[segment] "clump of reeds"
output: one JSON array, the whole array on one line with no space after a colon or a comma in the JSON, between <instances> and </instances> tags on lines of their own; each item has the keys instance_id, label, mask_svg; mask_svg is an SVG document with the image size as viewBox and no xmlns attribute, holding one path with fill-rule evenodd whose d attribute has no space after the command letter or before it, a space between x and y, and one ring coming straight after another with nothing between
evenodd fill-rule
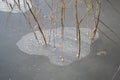
<instances>
[{"instance_id":1,"label":"clump of reeds","mask_svg":"<svg viewBox=\"0 0 120 80\"><path fill-rule=\"evenodd\" d=\"M92 35L91 40L93 40L95 36L98 26L100 14L101 4L101 0L83 0L84 4L85 2L86 8L86 12L84 16L82 17L84 18L79 19L78 6L79 8L78 4L79 2L78 0L74 0L75 8L74 7L75 11L75 16L74 14L75 18L76 30L76 35L78 50L77 57L80 58L81 44L80 28L81 23L83 22L86 17L88 17L88 24L91 30ZM28 7L31 15L36 23L38 28L40 32L40 34L42 41L42 45L46 45L47 44L46 39L41 27L40 21L38 19L39 12L38 14L35 14L36 12L30 8L30 4L26 1L28 0L24 0L24 6L25 8ZM60 7L61 5L60 9L61 7L60 12L61 14L60 18L61 28L61 37L63 41L62 48L64 48L64 34L65 16L66 2L65 4L66 0L61 0ZM53 0L51 1L52 3L51 5L45 0L45 2L50 9L51 10L49 18L50 22L54 29L56 25L55 14L54 10L55 8L53 7L57 7L58 9L58 4L59 4L58 0L56 0L57 6L54 6L53 3L54 1ZM35 37L38 43L39 43L39 41L37 37L37 35L35 31L32 26L32 24L29 19L28 17L23 11L20 6L20 1L18 0L14 0L14 4L15 2L14 6L17 5L17 6L25 18L31 29L34 34ZM90 13L92 10L95 11L94 14L94 27L93 29L91 24L92 22L91 17L91 13ZM56 35L54 30L53 29L54 43L54 48L55 46L55 35ZM50 34L49 41L50 43L51 35L51 30L50 28ZM30 0L32 6L34 7L32 1L33 0ZM63 57L65 56L62 56L62 60L64 61ZM6 1L6 2L9 6L9 2L8 4L7 0ZM13 6L12 8L14 8Z\"/></svg>"},{"instance_id":2,"label":"clump of reeds","mask_svg":"<svg viewBox=\"0 0 120 80\"><path fill-rule=\"evenodd\" d=\"M75 14L72 16L75 16L75 20L76 32L77 46L78 48L77 57L80 58L81 44L80 27L81 23L86 20L85 19L86 17L88 24L88 25L90 29L90 37L91 41L95 39L94 38L98 29L109 39L110 39L109 36L108 36L98 28L99 21L101 23L107 28L120 40L120 37L108 26L101 20L100 20L101 4L101 0L80 0L83 2L84 2L86 8L86 12L82 18L80 19L79 20L79 15L78 11L79 7L78 3L81 2L78 0L74 0L74 6ZM51 4L52 2L51 6L50 3L45 0L45 2L50 9L51 11L49 16L49 20L51 24L52 28L52 30L53 30L52 32L50 28L50 32L49 43L51 39L51 33L53 33L54 41L54 48L55 46L55 38L56 32L55 34L55 29L53 29L54 27L55 28L57 22L55 21L57 21L55 17L56 13L55 14L55 10L60 10L60 15L61 13L60 17L61 31L61 37L63 41L62 46L62 51L64 48L64 31L65 23L65 19L66 3L67 5L66 0L61 0L61 2L58 1L60 0L56 0L56 2L53 1L55 0L51 0ZM40 22L38 18L39 12L36 14L36 12L30 8L30 4L26 1L28 0L23 0L24 2L24 6L25 8L28 7L31 15L34 21L35 21L40 32L40 34L42 41L42 45L46 45L47 44L45 36L41 27L41 26ZM7 2L7 0L6 1L6 3L9 7L10 6L13 11L13 9L16 5L17 6L25 18L27 22L28 23L30 28L34 34L35 38L39 44L39 41L36 33L33 27L32 26L31 20L28 17L26 13L24 13L20 6L20 0L14 0L14 4L13 6ZM64 61L64 55L62 52L62 61ZM33 2L32 4L32 0L30 0L32 6L34 7ZM60 5L60 9L56 9L59 8L59 3ZM70 0L71 3L72 0ZM53 4L56 3L56 5ZM114 42L114 40L111 41ZM94 16L94 20L93 18Z\"/></svg>"}]
</instances>

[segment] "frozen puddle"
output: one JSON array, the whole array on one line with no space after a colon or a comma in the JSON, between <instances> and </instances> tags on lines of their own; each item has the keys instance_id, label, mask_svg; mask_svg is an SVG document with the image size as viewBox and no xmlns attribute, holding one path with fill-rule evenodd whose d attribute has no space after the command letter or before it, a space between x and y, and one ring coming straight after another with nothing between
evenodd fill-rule
<instances>
[{"instance_id":1,"label":"frozen puddle","mask_svg":"<svg viewBox=\"0 0 120 80\"><path fill-rule=\"evenodd\" d=\"M14 0L0 0L0 11L9 12L16 13L20 13L21 12L18 7L15 3ZM27 1L31 8L32 6L30 0L19 0L15 0L18 4L23 12L27 12L25 11L29 10L28 5L27 7L26 1Z\"/></svg>"},{"instance_id":2,"label":"frozen puddle","mask_svg":"<svg viewBox=\"0 0 120 80\"><path fill-rule=\"evenodd\" d=\"M21 50L26 53L30 55L43 55L48 57L51 63L58 65L64 66L62 65L68 65L74 61L78 60L76 56L77 52L77 47L76 43L77 45L75 38L75 36L76 32L75 34L76 29L72 27L65 27L64 32L65 30L64 37L64 42L61 38L61 28L55 29L56 30L52 29L51 32L51 38L49 43L50 31L49 29L48 29L44 31L45 33L46 38L47 42L49 45L45 47L44 45L44 47L40 44L38 44L33 34L34 33L29 33L21 38L17 43L17 45L19 48ZM89 54L90 52L90 43L89 39L88 34L89 29L87 28L81 28L81 42L82 40L81 45L81 58L83 58ZM36 35L37 34L40 41L41 41L41 39L39 31L36 31ZM99 34L97 32L95 39L95 40L99 38ZM54 39L53 34L53 30L54 30L56 34ZM64 56L64 62L61 61L62 55ZM55 40L55 49L54 46L54 41Z\"/></svg>"}]
</instances>

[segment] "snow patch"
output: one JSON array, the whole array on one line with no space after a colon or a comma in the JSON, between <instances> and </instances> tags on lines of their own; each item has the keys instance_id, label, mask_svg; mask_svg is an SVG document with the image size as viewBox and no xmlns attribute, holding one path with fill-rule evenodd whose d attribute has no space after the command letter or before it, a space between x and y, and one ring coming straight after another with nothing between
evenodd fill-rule
<instances>
[{"instance_id":1,"label":"snow patch","mask_svg":"<svg viewBox=\"0 0 120 80\"><path fill-rule=\"evenodd\" d=\"M0 11L8 12L17 13L21 13L21 12L18 7L14 2L14 0L0 0ZM26 2L27 1L30 6L31 9L32 6L30 0L16 0L16 1L20 7L23 12L26 12L28 9L29 11L29 9L26 3L23 2L25 1Z\"/></svg>"},{"instance_id":2,"label":"snow patch","mask_svg":"<svg viewBox=\"0 0 120 80\"><path fill-rule=\"evenodd\" d=\"M78 49L77 48L77 43L75 39L76 31L75 33L76 29L73 27L65 27L64 30L65 34L64 32L64 39L65 40L61 39L61 28L53 29L51 29L51 31L48 29L44 31L45 33L46 38L48 46L44 46L44 48L41 44L43 42L39 42L41 43L39 45L36 40L33 33L29 33L21 38L17 43L16 43L19 49L24 52L30 55L42 55L47 56L50 60L51 63L62 66L67 65L68 65L74 61L78 60L76 56L77 54ZM81 52L80 59L85 57L86 56L90 53L90 42L88 34L89 30L88 28L81 28ZM39 31L36 31L36 33L38 37L39 41L41 41L40 33ZM99 34L97 33L95 37L95 40L99 38ZM64 62L61 61L63 55L64 59ZM54 40L55 42L55 48L54 45ZM51 40L50 37L50 33L51 35ZM55 38L53 37L55 36ZM55 32L55 35L54 34Z\"/></svg>"}]
</instances>

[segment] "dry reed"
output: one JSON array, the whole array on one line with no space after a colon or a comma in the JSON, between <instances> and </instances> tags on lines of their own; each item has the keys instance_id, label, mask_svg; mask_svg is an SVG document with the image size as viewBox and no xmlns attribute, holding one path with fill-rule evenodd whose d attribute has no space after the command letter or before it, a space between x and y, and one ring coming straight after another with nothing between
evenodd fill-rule
<instances>
[{"instance_id":1,"label":"dry reed","mask_svg":"<svg viewBox=\"0 0 120 80\"><path fill-rule=\"evenodd\" d=\"M17 6L23 15L29 25L30 28L34 34L36 41L37 39L38 45L39 43L39 39L38 41L37 35L35 31L32 27L32 25L30 21L27 16L20 7L17 3L16 0L14 0L14 2Z\"/></svg>"},{"instance_id":2,"label":"dry reed","mask_svg":"<svg viewBox=\"0 0 120 80\"><path fill-rule=\"evenodd\" d=\"M81 43L80 30L80 25L78 15L78 0L75 0L75 15L76 27L76 35L78 48L78 52L77 55L78 59L80 59L80 55L81 47Z\"/></svg>"},{"instance_id":3,"label":"dry reed","mask_svg":"<svg viewBox=\"0 0 120 80\"><path fill-rule=\"evenodd\" d=\"M42 39L42 45L47 45L46 40L46 39L42 30L39 22L36 16L30 7L29 3L26 1L27 4L31 14L32 15L34 19L37 24L37 26L40 32L40 35Z\"/></svg>"},{"instance_id":4,"label":"dry reed","mask_svg":"<svg viewBox=\"0 0 120 80\"><path fill-rule=\"evenodd\" d=\"M120 70L120 64L117 70L114 74L112 78L112 80L116 80L115 79L117 75Z\"/></svg>"}]
</instances>

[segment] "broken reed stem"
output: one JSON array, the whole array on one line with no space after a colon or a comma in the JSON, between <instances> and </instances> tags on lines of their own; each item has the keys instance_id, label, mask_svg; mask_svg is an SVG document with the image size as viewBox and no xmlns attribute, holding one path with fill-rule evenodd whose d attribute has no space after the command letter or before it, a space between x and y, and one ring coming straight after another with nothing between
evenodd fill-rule
<instances>
[{"instance_id":1,"label":"broken reed stem","mask_svg":"<svg viewBox=\"0 0 120 80\"><path fill-rule=\"evenodd\" d=\"M114 80L120 70L120 64L117 70L114 74L112 78L112 80Z\"/></svg>"},{"instance_id":2,"label":"broken reed stem","mask_svg":"<svg viewBox=\"0 0 120 80\"><path fill-rule=\"evenodd\" d=\"M101 9L101 0L96 0L96 9L94 17L95 17L95 24L92 34L91 41L93 41L96 34L99 22L99 20Z\"/></svg>"},{"instance_id":3,"label":"broken reed stem","mask_svg":"<svg viewBox=\"0 0 120 80\"><path fill-rule=\"evenodd\" d=\"M34 15L33 11L32 11L28 2L26 1L27 4L31 14L32 15L34 19L37 24L38 28L40 32L40 35L42 39L42 45L47 45L46 40L46 39L42 30L39 22L36 16L37 15Z\"/></svg>"},{"instance_id":4,"label":"broken reed stem","mask_svg":"<svg viewBox=\"0 0 120 80\"><path fill-rule=\"evenodd\" d=\"M77 55L78 59L80 59L80 55L81 47L81 38L80 33L80 29L79 25L80 27L78 16L78 0L75 0L75 13L76 25L76 36L77 40L78 44L77 42L78 46L78 51Z\"/></svg>"},{"instance_id":5,"label":"broken reed stem","mask_svg":"<svg viewBox=\"0 0 120 80\"><path fill-rule=\"evenodd\" d=\"M34 30L30 21L27 17L27 16L22 10L20 7L20 5L19 7L16 1L17 0L14 0L14 2L17 6L23 15L26 20L26 21L29 25L30 28L34 34L36 41L37 39L37 41L39 45L39 41L36 34L35 30Z\"/></svg>"}]
</instances>

